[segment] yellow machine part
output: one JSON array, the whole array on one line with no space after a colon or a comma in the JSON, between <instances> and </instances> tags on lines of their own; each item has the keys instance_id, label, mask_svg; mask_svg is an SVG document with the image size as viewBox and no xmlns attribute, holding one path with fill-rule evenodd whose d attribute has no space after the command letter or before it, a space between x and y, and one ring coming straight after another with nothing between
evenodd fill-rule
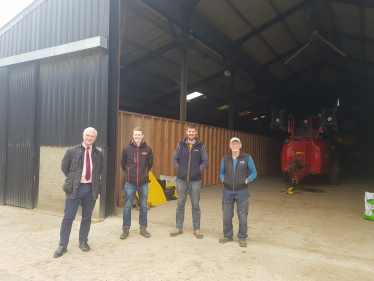
<instances>
[{"instance_id":1,"label":"yellow machine part","mask_svg":"<svg viewBox=\"0 0 374 281\"><path fill-rule=\"evenodd\" d=\"M149 180L150 178L149 189L148 199L147 201L152 203L152 205L157 205L162 204L167 202L165 195L161 186L156 179L152 172L149 172Z\"/></svg>"},{"instance_id":2,"label":"yellow machine part","mask_svg":"<svg viewBox=\"0 0 374 281\"><path fill-rule=\"evenodd\" d=\"M174 197L178 198L177 191L176 187L175 190ZM166 184L166 187L175 186L175 185L170 184ZM190 197L188 193L187 196L188 197Z\"/></svg>"}]
</instances>

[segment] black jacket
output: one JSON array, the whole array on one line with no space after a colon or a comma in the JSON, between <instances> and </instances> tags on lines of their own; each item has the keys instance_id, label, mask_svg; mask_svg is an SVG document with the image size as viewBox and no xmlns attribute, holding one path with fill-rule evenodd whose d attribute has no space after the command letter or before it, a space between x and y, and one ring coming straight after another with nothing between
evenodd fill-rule
<instances>
[{"instance_id":1,"label":"black jacket","mask_svg":"<svg viewBox=\"0 0 374 281\"><path fill-rule=\"evenodd\" d=\"M63 189L67 198L74 199L76 195L76 191L80 185L84 162L85 148L80 144L75 146L68 149L61 163L61 171L65 174L66 178L65 182L63 185ZM93 199L96 200L101 192L101 183L100 176L102 172L104 164L102 151L99 151L93 144L91 156L92 160L92 191Z\"/></svg>"},{"instance_id":2,"label":"black jacket","mask_svg":"<svg viewBox=\"0 0 374 281\"><path fill-rule=\"evenodd\" d=\"M125 181L135 185L142 185L149 182L148 174L151 169L153 165L153 158L152 149L143 141L138 148L136 143L132 140L129 145L124 148L122 152L121 159L121 167L125 173L126 176Z\"/></svg>"},{"instance_id":3,"label":"black jacket","mask_svg":"<svg viewBox=\"0 0 374 281\"><path fill-rule=\"evenodd\" d=\"M177 177L186 181L201 180L201 174L208 166L208 156L205 145L197 139L196 140L191 149L186 139L179 142L174 153L173 158L173 164L175 168L178 172Z\"/></svg>"}]
</instances>

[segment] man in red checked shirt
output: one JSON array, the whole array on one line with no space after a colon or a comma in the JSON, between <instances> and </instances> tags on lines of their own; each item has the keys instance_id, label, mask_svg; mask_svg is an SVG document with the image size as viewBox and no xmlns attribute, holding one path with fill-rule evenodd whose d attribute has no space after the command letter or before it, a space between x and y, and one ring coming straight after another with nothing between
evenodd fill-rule
<instances>
[{"instance_id":1,"label":"man in red checked shirt","mask_svg":"<svg viewBox=\"0 0 374 281\"><path fill-rule=\"evenodd\" d=\"M153 165L153 157L152 150L143 140L144 136L142 128L136 127L133 131L133 139L128 146L123 149L121 157L121 167L125 173L126 181L124 188L125 196L125 204L123 212L123 232L120 236L120 239L125 239L128 237L131 224L131 210L136 193L138 191L140 211L139 215L140 234L146 238L152 237L147 231L147 209L148 187L149 179L148 174Z\"/></svg>"}]
</instances>

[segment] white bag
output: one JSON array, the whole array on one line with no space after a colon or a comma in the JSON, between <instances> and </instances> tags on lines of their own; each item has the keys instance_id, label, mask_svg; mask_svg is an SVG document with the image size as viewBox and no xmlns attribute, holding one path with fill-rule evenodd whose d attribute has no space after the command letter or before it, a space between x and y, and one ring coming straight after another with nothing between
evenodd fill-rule
<instances>
[{"instance_id":1,"label":"white bag","mask_svg":"<svg viewBox=\"0 0 374 281\"><path fill-rule=\"evenodd\" d=\"M374 221L374 193L365 192L365 212L362 217L364 219L365 219L369 220Z\"/></svg>"}]
</instances>

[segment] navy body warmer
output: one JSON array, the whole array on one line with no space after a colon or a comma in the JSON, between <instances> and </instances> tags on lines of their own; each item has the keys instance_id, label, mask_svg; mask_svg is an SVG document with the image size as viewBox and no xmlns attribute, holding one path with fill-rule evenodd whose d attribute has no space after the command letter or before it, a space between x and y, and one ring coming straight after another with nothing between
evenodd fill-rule
<instances>
[{"instance_id":1,"label":"navy body warmer","mask_svg":"<svg viewBox=\"0 0 374 281\"><path fill-rule=\"evenodd\" d=\"M204 146L204 143L197 141L193 144L191 149L189 148L189 144L183 141L179 141L179 156L178 154L179 161L179 167L177 177L187 181L201 180L201 173L200 169L201 159L202 150Z\"/></svg>"}]
</instances>

